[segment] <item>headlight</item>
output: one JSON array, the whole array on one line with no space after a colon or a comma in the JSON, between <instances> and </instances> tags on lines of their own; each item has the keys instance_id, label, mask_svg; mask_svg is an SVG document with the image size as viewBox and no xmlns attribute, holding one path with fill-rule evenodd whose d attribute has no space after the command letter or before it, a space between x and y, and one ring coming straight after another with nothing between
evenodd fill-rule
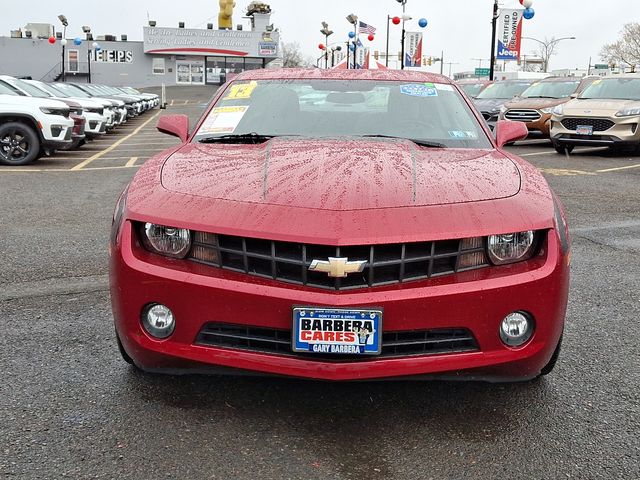
<instances>
[{"instance_id":1,"label":"headlight","mask_svg":"<svg viewBox=\"0 0 640 480\"><path fill-rule=\"evenodd\" d=\"M57 115L67 117L69 116L70 110L68 109L60 108L44 107L40 107L40 110L44 113L50 115Z\"/></svg>"},{"instance_id":2,"label":"headlight","mask_svg":"<svg viewBox=\"0 0 640 480\"><path fill-rule=\"evenodd\" d=\"M619 111L615 114L616 117L620 117L633 116L640 115L640 107L632 107L630 108L626 108Z\"/></svg>"},{"instance_id":3,"label":"headlight","mask_svg":"<svg viewBox=\"0 0 640 480\"><path fill-rule=\"evenodd\" d=\"M489 258L494 265L502 265L525 260L531 257L533 252L534 238L535 236L533 231L526 231L524 232L496 235L489 236L487 242L487 250Z\"/></svg>"},{"instance_id":4,"label":"headlight","mask_svg":"<svg viewBox=\"0 0 640 480\"><path fill-rule=\"evenodd\" d=\"M563 115L564 108L564 104L561 104L557 106L550 112L554 115L559 115L557 116Z\"/></svg>"},{"instance_id":5,"label":"headlight","mask_svg":"<svg viewBox=\"0 0 640 480\"><path fill-rule=\"evenodd\" d=\"M548 108L544 108L540 109L541 112L545 114L550 114L554 113L554 112L557 107L550 107Z\"/></svg>"},{"instance_id":6,"label":"headlight","mask_svg":"<svg viewBox=\"0 0 640 480\"><path fill-rule=\"evenodd\" d=\"M143 241L147 249L155 253L175 258L184 258L187 254L191 246L191 234L189 230L185 229L169 227L150 223L145 223L144 228Z\"/></svg>"}]
</instances>

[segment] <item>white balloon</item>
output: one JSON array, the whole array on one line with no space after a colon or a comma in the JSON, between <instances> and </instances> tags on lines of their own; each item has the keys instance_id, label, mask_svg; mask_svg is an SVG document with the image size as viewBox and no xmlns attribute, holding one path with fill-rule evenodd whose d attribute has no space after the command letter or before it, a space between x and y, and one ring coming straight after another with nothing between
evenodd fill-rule
<instances>
[{"instance_id":1,"label":"white balloon","mask_svg":"<svg viewBox=\"0 0 640 480\"><path fill-rule=\"evenodd\" d=\"M67 41L66 39L62 39L60 42L62 46L66 46L68 42Z\"/></svg>"},{"instance_id":2,"label":"white balloon","mask_svg":"<svg viewBox=\"0 0 640 480\"><path fill-rule=\"evenodd\" d=\"M523 6L526 8L528 8L532 7L533 3L533 0L524 0L523 2Z\"/></svg>"}]
</instances>

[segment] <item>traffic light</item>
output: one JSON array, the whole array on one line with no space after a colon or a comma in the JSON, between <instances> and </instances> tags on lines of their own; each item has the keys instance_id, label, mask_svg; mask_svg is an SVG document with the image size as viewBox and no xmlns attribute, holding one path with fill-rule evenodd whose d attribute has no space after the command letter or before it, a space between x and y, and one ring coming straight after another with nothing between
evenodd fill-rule
<instances>
[{"instance_id":1,"label":"traffic light","mask_svg":"<svg viewBox=\"0 0 640 480\"><path fill-rule=\"evenodd\" d=\"M429 56L427 64L430 66L433 64L433 59L434 58L430 57Z\"/></svg>"},{"instance_id":2,"label":"traffic light","mask_svg":"<svg viewBox=\"0 0 640 480\"><path fill-rule=\"evenodd\" d=\"M374 56L375 60L379 60L379 51L374 51Z\"/></svg>"}]
</instances>

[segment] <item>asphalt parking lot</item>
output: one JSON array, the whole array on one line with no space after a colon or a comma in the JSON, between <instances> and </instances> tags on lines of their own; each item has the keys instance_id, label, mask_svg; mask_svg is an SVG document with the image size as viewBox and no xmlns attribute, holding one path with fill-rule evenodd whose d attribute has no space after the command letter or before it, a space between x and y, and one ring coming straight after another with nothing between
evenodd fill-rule
<instances>
[{"instance_id":1,"label":"asphalt parking lot","mask_svg":"<svg viewBox=\"0 0 640 480\"><path fill-rule=\"evenodd\" d=\"M571 156L557 155L546 141L531 140L509 148L540 168L567 208L573 237L572 283L563 350L557 369L544 380L520 384L500 384L397 381L338 384L271 378L145 375L120 360L114 339L108 289L107 242L115 199L144 160L178 141L155 131L156 110L76 152L61 154L22 168L0 168L0 325L4 334L0 338L0 439L0 474L7 478L51 479L242 478L415 478L426 479L517 478L640 479L640 332L636 327L640 307L640 156L613 155L604 150L577 148ZM174 91L166 113L186 113L195 121L213 90L202 88Z\"/></svg>"}]
</instances>

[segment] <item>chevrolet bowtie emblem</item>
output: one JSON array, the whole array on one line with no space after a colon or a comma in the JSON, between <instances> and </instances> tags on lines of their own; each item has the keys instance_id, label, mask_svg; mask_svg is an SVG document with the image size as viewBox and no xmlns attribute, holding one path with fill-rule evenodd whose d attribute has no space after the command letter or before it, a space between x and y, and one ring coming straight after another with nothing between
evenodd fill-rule
<instances>
[{"instance_id":1,"label":"chevrolet bowtie emblem","mask_svg":"<svg viewBox=\"0 0 640 480\"><path fill-rule=\"evenodd\" d=\"M309 268L310 271L313 271L327 273L329 277L343 278L352 273L359 273L363 271L367 261L351 261L347 258L328 257L328 261L320 260L313 260Z\"/></svg>"}]
</instances>

